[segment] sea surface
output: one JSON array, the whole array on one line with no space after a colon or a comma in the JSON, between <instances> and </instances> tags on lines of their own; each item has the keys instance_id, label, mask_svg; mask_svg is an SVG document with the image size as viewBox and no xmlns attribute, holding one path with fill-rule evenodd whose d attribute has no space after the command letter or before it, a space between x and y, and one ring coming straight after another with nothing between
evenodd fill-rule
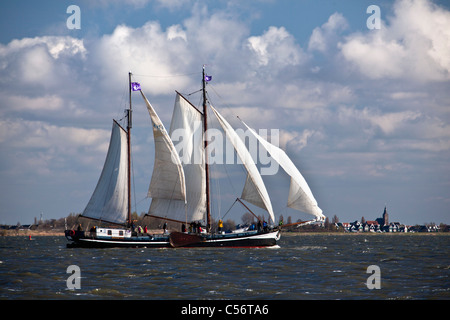
<instances>
[{"instance_id":1,"label":"sea surface","mask_svg":"<svg viewBox=\"0 0 450 320\"><path fill-rule=\"evenodd\" d=\"M158 300L183 299L205 300L228 299L238 300L357 299L383 300L388 299L438 299L450 300L450 234L401 234L293 235L284 233L277 248L255 249L211 248L173 249L94 249L66 248L67 241L64 237L36 236L30 241L27 236L9 237L0 237L0 299L154 299ZM67 289L68 278L72 276L72 271L67 272L71 265L79 266L79 289ZM378 266L379 273L373 270L370 266ZM379 286L374 288L377 278ZM72 278L71 285L77 282Z\"/></svg>"}]
</instances>

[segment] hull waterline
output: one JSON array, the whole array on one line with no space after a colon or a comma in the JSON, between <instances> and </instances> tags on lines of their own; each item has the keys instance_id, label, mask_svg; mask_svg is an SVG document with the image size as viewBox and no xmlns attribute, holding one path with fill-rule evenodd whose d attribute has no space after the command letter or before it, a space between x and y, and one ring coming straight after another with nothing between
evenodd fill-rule
<instances>
[{"instance_id":1,"label":"hull waterline","mask_svg":"<svg viewBox=\"0 0 450 320\"><path fill-rule=\"evenodd\" d=\"M277 242L280 238L280 231L256 232L248 232L225 234L191 234L174 232L169 235L146 236L134 236L126 238L121 238L101 236L91 236L87 233L70 230L66 230L65 234L70 243L66 244L68 248L75 248L77 247L86 248L168 248L187 247L191 248L198 247L246 247L251 248L276 246Z\"/></svg>"}]
</instances>

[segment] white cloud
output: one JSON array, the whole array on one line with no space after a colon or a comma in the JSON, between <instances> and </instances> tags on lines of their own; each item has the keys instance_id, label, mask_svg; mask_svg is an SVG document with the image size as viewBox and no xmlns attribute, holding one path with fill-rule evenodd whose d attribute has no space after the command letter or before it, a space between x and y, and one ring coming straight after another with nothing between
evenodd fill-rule
<instances>
[{"instance_id":1,"label":"white cloud","mask_svg":"<svg viewBox=\"0 0 450 320\"><path fill-rule=\"evenodd\" d=\"M344 30L348 29L348 22L341 13L335 13L330 16L327 22L320 27L316 27L313 31L310 38L308 46L308 50L316 50L322 52L326 52L331 46L336 45L339 33Z\"/></svg>"},{"instance_id":2,"label":"white cloud","mask_svg":"<svg viewBox=\"0 0 450 320\"><path fill-rule=\"evenodd\" d=\"M406 46L412 49L423 50L423 54L432 59L427 63L436 62L439 71L444 72L443 76L448 75L450 68L450 12L434 4L427 0L404 0L396 2L394 9L396 16L392 20L390 30L397 33L394 37L403 38Z\"/></svg>"},{"instance_id":3,"label":"white cloud","mask_svg":"<svg viewBox=\"0 0 450 320\"><path fill-rule=\"evenodd\" d=\"M67 36L43 36L40 37L17 39L12 40L8 45L0 45L0 57L12 54L19 53L28 48L32 48L38 46L45 46L50 55L55 59L59 59L60 55L71 56L79 54L85 59L86 49L84 46L83 40L74 38Z\"/></svg>"},{"instance_id":4,"label":"white cloud","mask_svg":"<svg viewBox=\"0 0 450 320\"><path fill-rule=\"evenodd\" d=\"M180 38L187 42L187 38L186 33L184 30L183 31L179 25L172 25L174 26L170 26L167 31L167 39L169 40L173 40L177 38Z\"/></svg>"},{"instance_id":5,"label":"white cloud","mask_svg":"<svg viewBox=\"0 0 450 320\"><path fill-rule=\"evenodd\" d=\"M382 35L382 31L372 36L362 35L355 35L350 37L345 44L340 45L343 54L346 59L356 64L360 72L366 76L373 79L388 78L398 78L404 76L406 66L410 63L406 63L407 55L406 49L395 40L386 40Z\"/></svg>"},{"instance_id":6,"label":"white cloud","mask_svg":"<svg viewBox=\"0 0 450 320\"><path fill-rule=\"evenodd\" d=\"M280 130L279 140L279 145L282 149L287 150L295 150L296 153L306 147L308 143L308 139L313 136L316 132L313 130L306 129L301 132Z\"/></svg>"},{"instance_id":7,"label":"white cloud","mask_svg":"<svg viewBox=\"0 0 450 320\"><path fill-rule=\"evenodd\" d=\"M42 90L55 92L78 91L85 88L83 83L77 83L78 75L84 71L83 67L86 61L87 50L82 40L66 36L42 36L44 37L26 38L13 40L6 45L0 44L0 83L2 86L1 91L3 91L8 95L23 95L25 94L42 95Z\"/></svg>"},{"instance_id":8,"label":"white cloud","mask_svg":"<svg viewBox=\"0 0 450 320\"><path fill-rule=\"evenodd\" d=\"M235 21L222 12L209 14L206 8L196 5L193 11L193 15L179 24L169 26L164 30L157 21L149 21L141 27L135 28L124 25L117 26L112 34L103 36L98 43L92 45L92 54L95 60L96 68L100 69L106 86L118 89L118 85L123 83L124 74L131 70L133 73L150 76L142 78L142 83L147 92L154 94L166 94L173 93L175 89L182 90L188 86L194 79L186 77L171 77L176 75L193 73L194 70L200 73L202 64L214 65L217 71L224 69L222 75L231 70L229 63L232 57L237 56L242 50L242 42L247 32L246 28L242 23Z\"/></svg>"},{"instance_id":9,"label":"white cloud","mask_svg":"<svg viewBox=\"0 0 450 320\"><path fill-rule=\"evenodd\" d=\"M231 70L235 75L241 66L246 66L248 61L244 54L243 47L243 43L248 35L249 31L248 25L236 19L229 13L225 11L221 11L210 13L206 6L201 6L197 3L192 9L192 16L185 20L183 24L188 35L189 46L190 50L185 53L197 56L194 62L200 65L205 64L215 68L222 76L226 74L229 75Z\"/></svg>"},{"instance_id":10,"label":"white cloud","mask_svg":"<svg viewBox=\"0 0 450 320\"><path fill-rule=\"evenodd\" d=\"M389 113L385 113L381 114L370 109L366 108L359 113L358 114L358 118L365 119L369 121L373 124L380 128L385 134L392 134L394 131L403 129L403 124L408 123L417 119L422 115L418 112L410 111L399 112Z\"/></svg>"},{"instance_id":11,"label":"white cloud","mask_svg":"<svg viewBox=\"0 0 450 320\"><path fill-rule=\"evenodd\" d=\"M4 97L2 110L0 110L0 114L6 115L6 109L8 112L15 111L13 112L21 111L19 112L28 111L32 112L35 111L54 111L59 110L63 107L64 101L62 98L57 95L47 95L42 96L33 98L28 96L17 95L13 95Z\"/></svg>"},{"instance_id":12,"label":"white cloud","mask_svg":"<svg viewBox=\"0 0 450 320\"><path fill-rule=\"evenodd\" d=\"M3 149L8 149L12 157L17 159L15 161L3 166L3 168L18 175L23 178L32 171L42 174L46 174L56 176L67 171L73 172L78 168L80 164L87 165L100 165L101 159L107 151L110 133L106 130L96 129L86 129L75 127L65 127L53 125L40 121L32 121L20 119L11 119L8 118L0 120L0 147ZM23 157L19 155L27 154Z\"/></svg>"},{"instance_id":13,"label":"white cloud","mask_svg":"<svg viewBox=\"0 0 450 320\"><path fill-rule=\"evenodd\" d=\"M416 152L417 150L431 152L450 152L450 126L443 120L417 111L383 112L379 108L367 107L361 110L348 106L342 106L335 113L331 112L327 118L323 118L322 125L329 126L326 132L329 140L328 149L345 153L357 150L370 150L382 154L390 151L390 158L394 154L400 155L404 152ZM412 159L401 160L405 162L414 161Z\"/></svg>"},{"instance_id":14,"label":"white cloud","mask_svg":"<svg viewBox=\"0 0 450 320\"><path fill-rule=\"evenodd\" d=\"M120 90L125 82L127 73L131 71L136 74L156 76L155 78L143 78L141 82L145 91L152 94L171 93L174 89L186 86L186 78L169 78L170 76L187 72L185 66L190 64L191 58L185 53L189 51L185 40L186 36L179 26L173 26L166 30L162 30L158 22L151 21L139 28L133 28L123 25L117 26L112 34L103 36L97 43L93 44L92 51L95 67L99 72L102 80L99 84L105 88ZM158 76L167 77L162 81Z\"/></svg>"},{"instance_id":15,"label":"white cloud","mask_svg":"<svg viewBox=\"0 0 450 320\"><path fill-rule=\"evenodd\" d=\"M427 98L429 95L425 92L414 92L402 91L398 91L390 94L390 98L396 100L410 99L414 99Z\"/></svg>"},{"instance_id":16,"label":"white cloud","mask_svg":"<svg viewBox=\"0 0 450 320\"><path fill-rule=\"evenodd\" d=\"M73 152L69 150L76 150L81 147L90 147L102 152L106 151L108 131L97 129L86 129L74 127L62 127L46 123L41 121L15 120L8 120L1 120L2 136L1 142L9 145L15 148L22 147L35 149L46 148L55 148L60 151Z\"/></svg>"},{"instance_id":17,"label":"white cloud","mask_svg":"<svg viewBox=\"0 0 450 320\"><path fill-rule=\"evenodd\" d=\"M354 94L349 86L345 86L335 83L331 83L320 81L303 81L286 85L283 92L284 99L280 102L280 106L292 108L296 109L301 108L306 108L329 107L333 105L338 105L342 103L347 103L354 100Z\"/></svg>"},{"instance_id":18,"label":"white cloud","mask_svg":"<svg viewBox=\"0 0 450 320\"><path fill-rule=\"evenodd\" d=\"M151 0L104 0L88 1L84 0L83 2L85 2L90 5L93 6L107 7L115 5L120 5L131 6L139 9L145 7L149 2L150 4ZM167 0L168 3L174 3L172 2L183 1L181 0ZM158 0L158 2L162 2L160 1Z\"/></svg>"},{"instance_id":19,"label":"white cloud","mask_svg":"<svg viewBox=\"0 0 450 320\"><path fill-rule=\"evenodd\" d=\"M161 7L166 7L170 9L176 9L189 4L192 3L192 0L156 0ZM145 0L134 0L137 1L147 1ZM146 0L148 1L150 0Z\"/></svg>"},{"instance_id":20,"label":"white cloud","mask_svg":"<svg viewBox=\"0 0 450 320\"><path fill-rule=\"evenodd\" d=\"M254 53L259 65L266 66L270 63L275 67L282 68L289 66L295 66L300 64L305 61L306 57L299 45L296 42L294 37L283 27L276 28L272 26L261 36L253 36L248 39L248 46Z\"/></svg>"},{"instance_id":21,"label":"white cloud","mask_svg":"<svg viewBox=\"0 0 450 320\"><path fill-rule=\"evenodd\" d=\"M383 23L380 30L369 30L363 33L357 33L349 35L346 40L339 44L343 57L356 66L360 73L371 79L391 78L396 79L413 79L420 82L433 81L445 81L450 79L450 13L426 0L401 0L394 3L394 15L388 19L390 23Z\"/></svg>"}]
</instances>

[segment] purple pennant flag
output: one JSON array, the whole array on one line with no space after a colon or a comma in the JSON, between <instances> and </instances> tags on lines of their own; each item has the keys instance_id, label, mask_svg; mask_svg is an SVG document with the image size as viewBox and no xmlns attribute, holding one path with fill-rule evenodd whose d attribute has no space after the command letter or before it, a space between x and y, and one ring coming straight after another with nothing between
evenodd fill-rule
<instances>
[{"instance_id":1,"label":"purple pennant flag","mask_svg":"<svg viewBox=\"0 0 450 320\"><path fill-rule=\"evenodd\" d=\"M206 75L205 76L205 81L209 82L210 81L212 80L212 76Z\"/></svg>"},{"instance_id":2,"label":"purple pennant flag","mask_svg":"<svg viewBox=\"0 0 450 320\"><path fill-rule=\"evenodd\" d=\"M133 83L132 81L131 86L132 91L137 91L141 90L141 86L140 83L134 82Z\"/></svg>"}]
</instances>

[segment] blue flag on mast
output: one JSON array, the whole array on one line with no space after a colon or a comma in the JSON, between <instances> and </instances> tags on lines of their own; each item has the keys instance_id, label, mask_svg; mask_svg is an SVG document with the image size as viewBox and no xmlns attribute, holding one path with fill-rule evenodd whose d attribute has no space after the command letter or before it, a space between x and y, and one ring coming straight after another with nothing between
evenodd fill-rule
<instances>
[{"instance_id":1,"label":"blue flag on mast","mask_svg":"<svg viewBox=\"0 0 450 320\"><path fill-rule=\"evenodd\" d=\"M205 76L205 81L208 82L212 80L212 76L206 75Z\"/></svg>"},{"instance_id":2,"label":"blue flag on mast","mask_svg":"<svg viewBox=\"0 0 450 320\"><path fill-rule=\"evenodd\" d=\"M140 83L136 82L132 82L131 85L132 92L133 91L137 91L141 90L141 86Z\"/></svg>"}]
</instances>

